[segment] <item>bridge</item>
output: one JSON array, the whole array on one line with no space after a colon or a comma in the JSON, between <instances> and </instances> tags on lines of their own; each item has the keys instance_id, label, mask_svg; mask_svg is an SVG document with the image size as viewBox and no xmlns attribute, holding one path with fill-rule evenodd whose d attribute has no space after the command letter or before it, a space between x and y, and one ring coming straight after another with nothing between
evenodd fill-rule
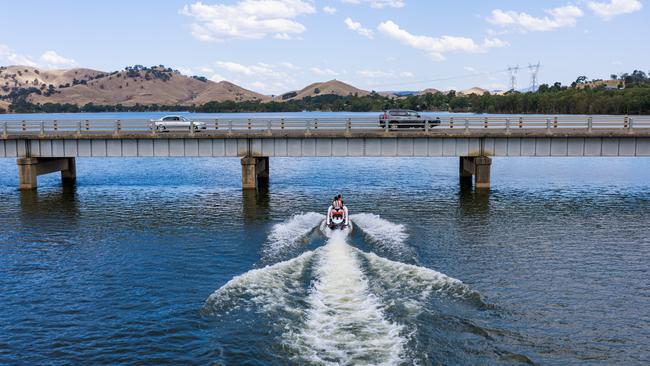
<instances>
[{"instance_id":1,"label":"bridge","mask_svg":"<svg viewBox=\"0 0 650 366\"><path fill-rule=\"evenodd\" d=\"M462 184L474 182L475 189L490 188L490 170L493 157L519 156L552 157L581 156L650 156L650 116L588 116L566 115L551 116L529 115L522 116L441 115L431 117L432 123L415 123L404 129L392 124L380 125L378 118L249 118L197 120L191 123L204 122L206 129L163 132L150 128L148 119L80 119L0 121L0 157L16 158L19 170L19 188L36 189L38 175L60 171L64 184L73 184L76 178L75 159L79 157L241 157L243 189L255 189L261 181L269 178L269 157L460 157L459 173Z\"/></svg>"}]
</instances>

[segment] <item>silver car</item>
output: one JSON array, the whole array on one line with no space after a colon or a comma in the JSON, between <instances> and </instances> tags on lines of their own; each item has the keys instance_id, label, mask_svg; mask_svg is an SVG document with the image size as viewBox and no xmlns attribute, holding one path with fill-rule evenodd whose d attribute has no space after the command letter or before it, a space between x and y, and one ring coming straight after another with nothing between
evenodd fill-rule
<instances>
[{"instance_id":1,"label":"silver car","mask_svg":"<svg viewBox=\"0 0 650 366\"><path fill-rule=\"evenodd\" d=\"M379 125L381 128L385 128L387 123L390 129L403 128L416 128L425 129L426 124L428 124L430 128L438 126L441 122L439 118L430 118L424 117L418 112L411 110L393 109L395 110L385 110L379 117Z\"/></svg>"},{"instance_id":2,"label":"silver car","mask_svg":"<svg viewBox=\"0 0 650 366\"><path fill-rule=\"evenodd\" d=\"M177 115L168 115L158 119L154 119L150 120L149 124L149 128L160 132L179 131L188 131L192 128L196 131L205 130L207 127L206 123L204 122L193 121L183 116Z\"/></svg>"}]
</instances>

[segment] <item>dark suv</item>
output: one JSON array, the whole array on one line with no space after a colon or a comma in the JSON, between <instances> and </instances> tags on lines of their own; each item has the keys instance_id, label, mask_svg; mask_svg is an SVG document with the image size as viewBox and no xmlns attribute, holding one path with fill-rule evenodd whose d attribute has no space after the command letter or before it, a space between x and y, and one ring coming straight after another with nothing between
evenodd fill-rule
<instances>
[{"instance_id":1,"label":"dark suv","mask_svg":"<svg viewBox=\"0 0 650 366\"><path fill-rule=\"evenodd\" d=\"M438 126L441 122L439 118L428 118L421 116L417 111L396 109L394 110L388 110L383 112L379 117L379 125L381 128L385 128L387 122L390 129L403 128L416 128L425 129L426 124L428 124L430 128Z\"/></svg>"}]
</instances>

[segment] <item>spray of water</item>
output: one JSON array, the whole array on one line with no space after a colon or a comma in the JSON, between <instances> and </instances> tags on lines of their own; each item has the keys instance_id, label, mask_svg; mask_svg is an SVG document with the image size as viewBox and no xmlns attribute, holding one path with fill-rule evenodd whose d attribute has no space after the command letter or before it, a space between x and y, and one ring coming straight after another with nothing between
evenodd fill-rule
<instances>
[{"instance_id":1,"label":"spray of water","mask_svg":"<svg viewBox=\"0 0 650 366\"><path fill-rule=\"evenodd\" d=\"M355 249L368 263L375 281L374 284L382 286L382 291L386 294L392 294L391 298L408 299L424 302L434 292L439 294L452 296L457 298L470 299L480 299L480 295L475 291L461 281L429 268L392 261L381 257L373 253L366 253L359 250Z\"/></svg>"},{"instance_id":2,"label":"spray of water","mask_svg":"<svg viewBox=\"0 0 650 366\"><path fill-rule=\"evenodd\" d=\"M312 364L381 364L390 365L402 363L406 340L401 334L402 326L385 319L380 299L370 293L367 279L361 269L354 249L345 242L345 233L335 233L318 255L316 263L316 277L307 300L309 307L306 311L306 319L301 330L296 335L290 334L284 335L289 347L297 349L300 361Z\"/></svg>"},{"instance_id":3,"label":"spray of water","mask_svg":"<svg viewBox=\"0 0 650 366\"><path fill-rule=\"evenodd\" d=\"M284 222L274 225L268 237L268 239L263 249L263 257L268 258L273 258L281 255L286 252L296 248L302 239L324 220L325 216L321 214L313 212L295 215L288 220Z\"/></svg>"},{"instance_id":4,"label":"spray of water","mask_svg":"<svg viewBox=\"0 0 650 366\"><path fill-rule=\"evenodd\" d=\"M314 255L314 252L309 251L293 259L258 269L254 269L235 277L212 294L207 300L203 309L203 313L219 316L225 315L242 306L257 306L263 312L274 312L279 309L284 311L293 309L292 300L305 296L302 286L302 280L304 276L304 269Z\"/></svg>"},{"instance_id":5,"label":"spray of water","mask_svg":"<svg viewBox=\"0 0 650 366\"><path fill-rule=\"evenodd\" d=\"M333 232L325 246L304 253L298 257L259 269L255 269L234 278L219 289L207 299L204 312L218 316L227 315L233 310L245 305L247 311L254 309L269 315L276 322L282 323L282 342L297 363L327 365L350 364L371 364L390 365L411 363L407 347L415 326L411 323L433 294L437 294L465 299L480 298L479 294L460 281L430 269L389 260L372 253L367 253L348 245L346 232ZM284 223L275 225L269 237L269 252L280 253L290 248L323 220L323 215L310 213L296 216ZM396 225L371 214L361 214L351 217L375 243L391 248L405 247L406 233L403 225ZM397 302L409 307L408 313L400 316L400 323L391 319L392 306ZM312 285L306 286L310 278Z\"/></svg>"},{"instance_id":6,"label":"spray of water","mask_svg":"<svg viewBox=\"0 0 650 366\"><path fill-rule=\"evenodd\" d=\"M406 240L408 236L405 225L396 224L384 219L377 215L365 213L351 215L352 221L360 228L371 243L375 245L381 250L389 253L400 258L408 258L413 257L413 252L411 248L406 245Z\"/></svg>"}]
</instances>

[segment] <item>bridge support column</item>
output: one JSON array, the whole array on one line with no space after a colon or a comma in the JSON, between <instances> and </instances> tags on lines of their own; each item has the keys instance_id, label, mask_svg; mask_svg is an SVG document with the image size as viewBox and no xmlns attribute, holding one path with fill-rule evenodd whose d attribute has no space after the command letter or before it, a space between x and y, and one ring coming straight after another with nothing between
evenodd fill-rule
<instances>
[{"instance_id":1,"label":"bridge support column","mask_svg":"<svg viewBox=\"0 0 650 366\"><path fill-rule=\"evenodd\" d=\"M33 189L37 189L37 176L59 171L61 172L62 184L67 185L76 183L76 165L75 158L19 158L17 161L19 176L19 189L24 190Z\"/></svg>"},{"instance_id":2,"label":"bridge support column","mask_svg":"<svg viewBox=\"0 0 650 366\"><path fill-rule=\"evenodd\" d=\"M471 186L472 182L472 177L474 177L474 185L476 189L490 189L490 180L491 166L492 160L488 157L482 156L480 157L460 157L460 165L459 173L461 186Z\"/></svg>"},{"instance_id":3,"label":"bridge support column","mask_svg":"<svg viewBox=\"0 0 650 366\"><path fill-rule=\"evenodd\" d=\"M241 159L242 171L242 189L257 189L260 184L267 183L269 178L269 157L245 157Z\"/></svg>"},{"instance_id":4,"label":"bridge support column","mask_svg":"<svg viewBox=\"0 0 650 366\"><path fill-rule=\"evenodd\" d=\"M475 169L474 166L474 157L460 157L459 172L460 183L462 187L467 187L471 188L472 184L473 177Z\"/></svg>"},{"instance_id":5,"label":"bridge support column","mask_svg":"<svg viewBox=\"0 0 650 366\"><path fill-rule=\"evenodd\" d=\"M491 167L492 159L488 157L478 157L474 159L475 171L475 189L489 189L490 185Z\"/></svg>"}]
</instances>

